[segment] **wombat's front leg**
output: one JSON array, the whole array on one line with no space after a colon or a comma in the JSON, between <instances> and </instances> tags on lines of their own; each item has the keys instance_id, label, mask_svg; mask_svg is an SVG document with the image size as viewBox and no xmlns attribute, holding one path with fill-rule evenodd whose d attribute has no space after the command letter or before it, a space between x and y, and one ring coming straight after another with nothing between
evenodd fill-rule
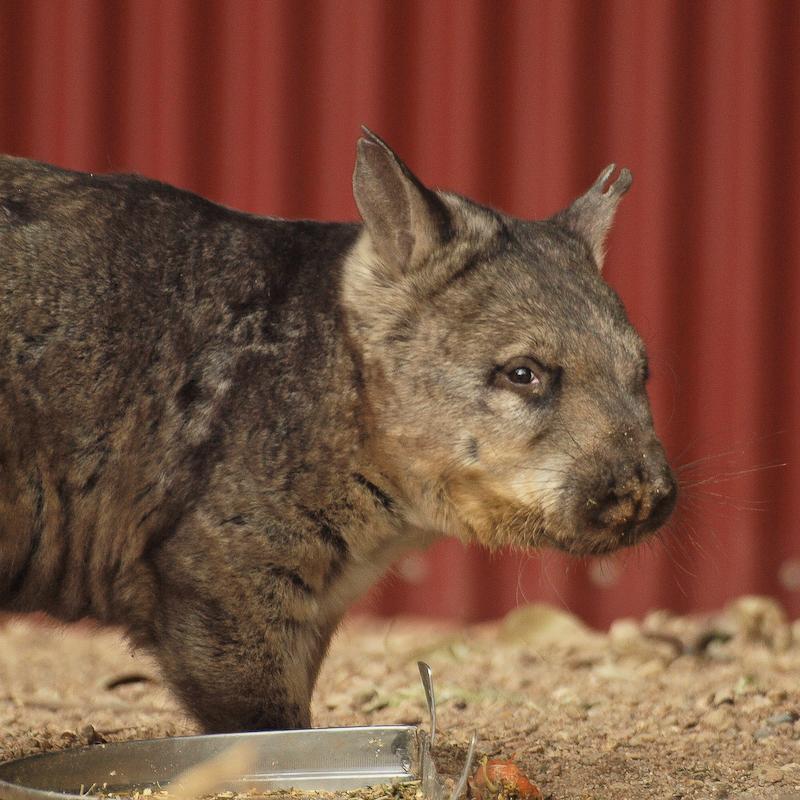
<instances>
[{"instance_id":1,"label":"wombat's front leg","mask_svg":"<svg viewBox=\"0 0 800 800\"><path fill-rule=\"evenodd\" d=\"M167 681L208 733L299 728L310 726L309 706L313 683L323 649L310 633L283 626L278 622L246 620L236 615L215 597L196 593L181 597L172 597L164 608L155 650Z\"/></svg>"},{"instance_id":2,"label":"wombat's front leg","mask_svg":"<svg viewBox=\"0 0 800 800\"><path fill-rule=\"evenodd\" d=\"M180 552L169 554L169 544L159 561L170 565L168 570L161 570L161 593L149 642L169 683L207 732L228 732L309 727L310 721L309 705L314 683L332 631L321 631L311 619L299 622L286 613L285 598L267 582L259 584L257 566L244 575L231 568L231 563L220 562L219 553L204 553L200 541L193 542L193 554L187 561L182 543L175 543Z\"/></svg>"},{"instance_id":3,"label":"wombat's front leg","mask_svg":"<svg viewBox=\"0 0 800 800\"><path fill-rule=\"evenodd\" d=\"M165 604L155 651L166 678L187 707L200 722L206 732L222 732L301 728L310 726L309 706L313 684L324 649L311 630L303 631L276 621L256 620L242 608L238 614L219 598L196 591L180 597L174 596Z\"/></svg>"}]
</instances>

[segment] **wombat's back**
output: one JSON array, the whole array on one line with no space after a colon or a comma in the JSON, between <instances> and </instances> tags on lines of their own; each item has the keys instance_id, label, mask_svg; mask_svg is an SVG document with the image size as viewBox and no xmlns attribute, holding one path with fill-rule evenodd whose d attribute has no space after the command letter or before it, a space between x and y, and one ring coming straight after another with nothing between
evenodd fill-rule
<instances>
[{"instance_id":1,"label":"wombat's back","mask_svg":"<svg viewBox=\"0 0 800 800\"><path fill-rule=\"evenodd\" d=\"M239 284L251 286L282 270L271 253L270 221L239 215L184 191L132 175L101 176L67 171L28 160L4 156L0 160L0 372L6 387L17 385L24 394L31 394L38 413L63 414L62 423L72 425L83 417L96 429L102 421L95 416L121 396L121 383L142 377L157 362L166 368L164 349L172 351L173 361L201 347L200 330L218 308L236 301Z\"/></svg>"},{"instance_id":2,"label":"wombat's back","mask_svg":"<svg viewBox=\"0 0 800 800\"><path fill-rule=\"evenodd\" d=\"M236 346L231 332L247 314L274 316L287 303L303 306L307 315L332 313L338 282L337 264L358 233L355 225L284 220L259 217L225 208L191 193L135 175L99 175L69 171L25 159L0 155L0 372L26 364L27 378L47 348L72 376L83 372L86 364L97 358L105 361L104 373L117 372L130 377L132 367L146 357L146 351L169 341L187 358L211 340ZM59 375L58 363L50 362L51 380Z\"/></svg>"}]
</instances>

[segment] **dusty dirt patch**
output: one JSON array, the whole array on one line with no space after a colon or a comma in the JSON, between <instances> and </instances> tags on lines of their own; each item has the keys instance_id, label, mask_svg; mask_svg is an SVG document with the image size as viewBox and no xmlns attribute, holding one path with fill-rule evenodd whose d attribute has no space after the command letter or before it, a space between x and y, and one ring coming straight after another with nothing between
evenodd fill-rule
<instances>
[{"instance_id":1,"label":"dusty dirt patch","mask_svg":"<svg viewBox=\"0 0 800 800\"><path fill-rule=\"evenodd\" d=\"M606 635L588 631L569 615L537 606L520 609L500 623L461 629L425 622L352 620L342 630L323 669L313 707L315 725L428 723L415 661L423 657L433 668L439 703L440 741L436 755L440 770L454 776L461 767L471 730L479 730L481 754L514 758L531 779L553 800L668 798L800 798L800 624L788 625L780 609L768 601L743 598L723 613L703 618L678 618L656 612L642 622L618 621ZM151 661L141 653L131 656L124 641L113 632L49 628L15 619L0 628L0 749L2 759L89 742L196 732L162 685Z\"/></svg>"}]
</instances>

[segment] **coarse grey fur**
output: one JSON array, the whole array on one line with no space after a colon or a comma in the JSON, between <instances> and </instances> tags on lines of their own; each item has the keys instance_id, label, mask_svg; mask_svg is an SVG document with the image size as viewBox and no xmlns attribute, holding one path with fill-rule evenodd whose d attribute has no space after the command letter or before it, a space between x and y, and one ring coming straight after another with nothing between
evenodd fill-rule
<instances>
[{"instance_id":1,"label":"coarse grey fur","mask_svg":"<svg viewBox=\"0 0 800 800\"><path fill-rule=\"evenodd\" d=\"M10 156L0 157L0 602L11 611L41 610L66 621L86 618L124 626L134 642L152 650L179 696L209 732L308 726L310 694L331 635L347 606L405 550L447 534L493 546L554 546L576 553L603 553L635 541L664 523L674 505L675 483L652 426L646 393L644 349L615 294L601 279L603 244L618 200L631 183L627 170L606 190L610 170L569 208L545 222L520 221L450 193L426 189L379 138L367 131L359 143L353 189L364 225L260 218L221 207L189 193L137 176L81 174Z\"/></svg>"}]
</instances>

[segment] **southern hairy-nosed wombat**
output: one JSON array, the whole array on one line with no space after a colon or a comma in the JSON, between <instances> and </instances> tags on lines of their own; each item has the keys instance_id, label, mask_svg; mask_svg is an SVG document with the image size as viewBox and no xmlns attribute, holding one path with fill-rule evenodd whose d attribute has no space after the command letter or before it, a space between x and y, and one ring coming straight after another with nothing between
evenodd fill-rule
<instances>
[{"instance_id":1,"label":"southern hairy-nosed wombat","mask_svg":"<svg viewBox=\"0 0 800 800\"><path fill-rule=\"evenodd\" d=\"M626 169L607 187L613 167L566 210L545 221L521 221L454 194L426 189L379 138L368 132L359 142L353 188L364 225L257 218L141 177L74 173L22 159L0 156L0 604L11 611L42 610L66 621L86 617L123 626L158 657L167 679L208 731L308 726L309 699L329 638L347 606L405 549L448 535L493 546L554 547L578 554L604 553L634 542L663 523L674 505L676 484L653 429L646 391L645 351L618 298L600 277L604 238L631 179Z\"/></svg>"}]
</instances>

